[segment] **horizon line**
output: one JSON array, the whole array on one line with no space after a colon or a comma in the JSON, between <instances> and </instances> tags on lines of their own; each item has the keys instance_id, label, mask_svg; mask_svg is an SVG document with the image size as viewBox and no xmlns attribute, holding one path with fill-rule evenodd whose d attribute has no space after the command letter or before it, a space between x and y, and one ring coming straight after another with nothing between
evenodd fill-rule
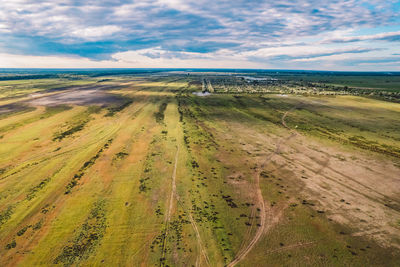
<instances>
[{"instance_id":1,"label":"horizon line","mask_svg":"<svg viewBox=\"0 0 400 267\"><path fill-rule=\"evenodd\" d=\"M338 72L369 73L400 73L400 71L394 70L393 71L389 70L370 71L352 70L326 70L304 69L277 69L255 68L196 68L159 68L155 67L151 68L114 68L112 67L108 68L104 67L94 68L14 68L0 67L0 71L7 70L65 70L69 71L74 70L182 70L186 71L199 70L204 70L227 71L274 71L297 72Z\"/></svg>"}]
</instances>

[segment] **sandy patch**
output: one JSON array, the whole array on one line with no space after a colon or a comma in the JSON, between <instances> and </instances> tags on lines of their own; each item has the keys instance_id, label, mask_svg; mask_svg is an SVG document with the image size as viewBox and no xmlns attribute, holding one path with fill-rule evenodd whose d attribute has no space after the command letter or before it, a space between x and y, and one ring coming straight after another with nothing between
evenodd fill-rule
<instances>
[{"instance_id":1,"label":"sandy patch","mask_svg":"<svg viewBox=\"0 0 400 267\"><path fill-rule=\"evenodd\" d=\"M50 95L46 96L36 97L32 100L28 101L28 104L36 106L52 106L64 104L83 105L104 105L112 103L121 101L121 97L116 96L97 89L92 89L88 90L73 90Z\"/></svg>"}]
</instances>

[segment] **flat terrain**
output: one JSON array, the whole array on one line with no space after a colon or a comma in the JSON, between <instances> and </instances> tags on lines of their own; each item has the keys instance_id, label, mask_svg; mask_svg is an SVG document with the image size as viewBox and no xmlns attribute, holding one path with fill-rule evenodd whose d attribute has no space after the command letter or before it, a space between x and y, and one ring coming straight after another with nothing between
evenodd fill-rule
<instances>
[{"instance_id":1,"label":"flat terrain","mask_svg":"<svg viewBox=\"0 0 400 267\"><path fill-rule=\"evenodd\" d=\"M398 76L383 88L379 87L385 78L381 77L369 86L360 78L332 78L326 83L319 77L305 78L275 77L258 80L222 75L169 73L165 75L140 74L97 77L25 79L0 81L0 266L13 266L300 266L398 266L400 262L400 104L396 102ZM343 86L362 86L364 90L391 90L390 94L365 95L362 91L341 91ZM314 83L305 88L300 80L309 79Z\"/></svg>"}]
</instances>

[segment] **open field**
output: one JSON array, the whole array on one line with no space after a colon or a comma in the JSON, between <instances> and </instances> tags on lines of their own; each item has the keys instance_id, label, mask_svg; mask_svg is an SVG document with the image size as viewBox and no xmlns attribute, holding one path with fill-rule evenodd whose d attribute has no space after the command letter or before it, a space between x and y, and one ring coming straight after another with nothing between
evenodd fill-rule
<instances>
[{"instance_id":1,"label":"open field","mask_svg":"<svg viewBox=\"0 0 400 267\"><path fill-rule=\"evenodd\" d=\"M364 85L358 77L348 84L341 78L328 83L348 88L356 86L395 93L376 97L349 90L311 86L304 88L298 80L269 75L252 75L261 80L239 77L253 74L218 75L203 73L169 73L158 75L138 73L133 75L81 76L77 79L54 77L0 81L0 266L13 266L286 266L398 266L400 262L400 105L397 101L398 77L386 77L392 85L380 88L381 81Z\"/></svg>"}]
</instances>

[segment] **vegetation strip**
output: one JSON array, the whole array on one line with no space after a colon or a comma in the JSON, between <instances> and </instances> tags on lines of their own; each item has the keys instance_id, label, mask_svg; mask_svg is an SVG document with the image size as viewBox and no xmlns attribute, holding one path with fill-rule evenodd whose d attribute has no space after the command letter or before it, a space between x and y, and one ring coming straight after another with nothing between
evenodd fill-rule
<instances>
[{"instance_id":1,"label":"vegetation strip","mask_svg":"<svg viewBox=\"0 0 400 267\"><path fill-rule=\"evenodd\" d=\"M53 141L60 141L67 137L68 137L82 130L85 126L91 119L90 115L94 113L99 111L100 108L96 106L90 106L92 107L88 107L86 111L79 114L72 119L68 124L69 124L69 128L67 130L56 133L54 137L53 136Z\"/></svg>"},{"instance_id":2,"label":"vegetation strip","mask_svg":"<svg viewBox=\"0 0 400 267\"><path fill-rule=\"evenodd\" d=\"M166 109L168 104L167 102L164 102L160 104L158 112L157 111L154 115L157 123L163 123L164 121L164 113Z\"/></svg>"},{"instance_id":3,"label":"vegetation strip","mask_svg":"<svg viewBox=\"0 0 400 267\"><path fill-rule=\"evenodd\" d=\"M121 111L132 104L133 102L133 100L131 99L127 99L121 104L116 106L112 106L107 108L107 113L104 115L107 117L111 117L115 115L117 113Z\"/></svg>"},{"instance_id":4,"label":"vegetation strip","mask_svg":"<svg viewBox=\"0 0 400 267\"><path fill-rule=\"evenodd\" d=\"M113 140L114 139L109 139L103 146L96 154L96 155L92 157L89 161L85 162L83 165L79 170L77 174L76 173L66 187L65 194L67 194L71 193L72 189L77 185L79 180L82 178L86 171L88 169L93 165L103 152L104 150L108 149L111 144Z\"/></svg>"},{"instance_id":5,"label":"vegetation strip","mask_svg":"<svg viewBox=\"0 0 400 267\"><path fill-rule=\"evenodd\" d=\"M69 266L87 258L91 252L93 252L96 247L100 242L104 235L107 226L106 221L106 213L105 200L100 200L94 204L87 219L81 227L79 233L72 242L68 245L63 248L61 254L55 258L54 262L55 264L62 263L66 266Z\"/></svg>"}]
</instances>

